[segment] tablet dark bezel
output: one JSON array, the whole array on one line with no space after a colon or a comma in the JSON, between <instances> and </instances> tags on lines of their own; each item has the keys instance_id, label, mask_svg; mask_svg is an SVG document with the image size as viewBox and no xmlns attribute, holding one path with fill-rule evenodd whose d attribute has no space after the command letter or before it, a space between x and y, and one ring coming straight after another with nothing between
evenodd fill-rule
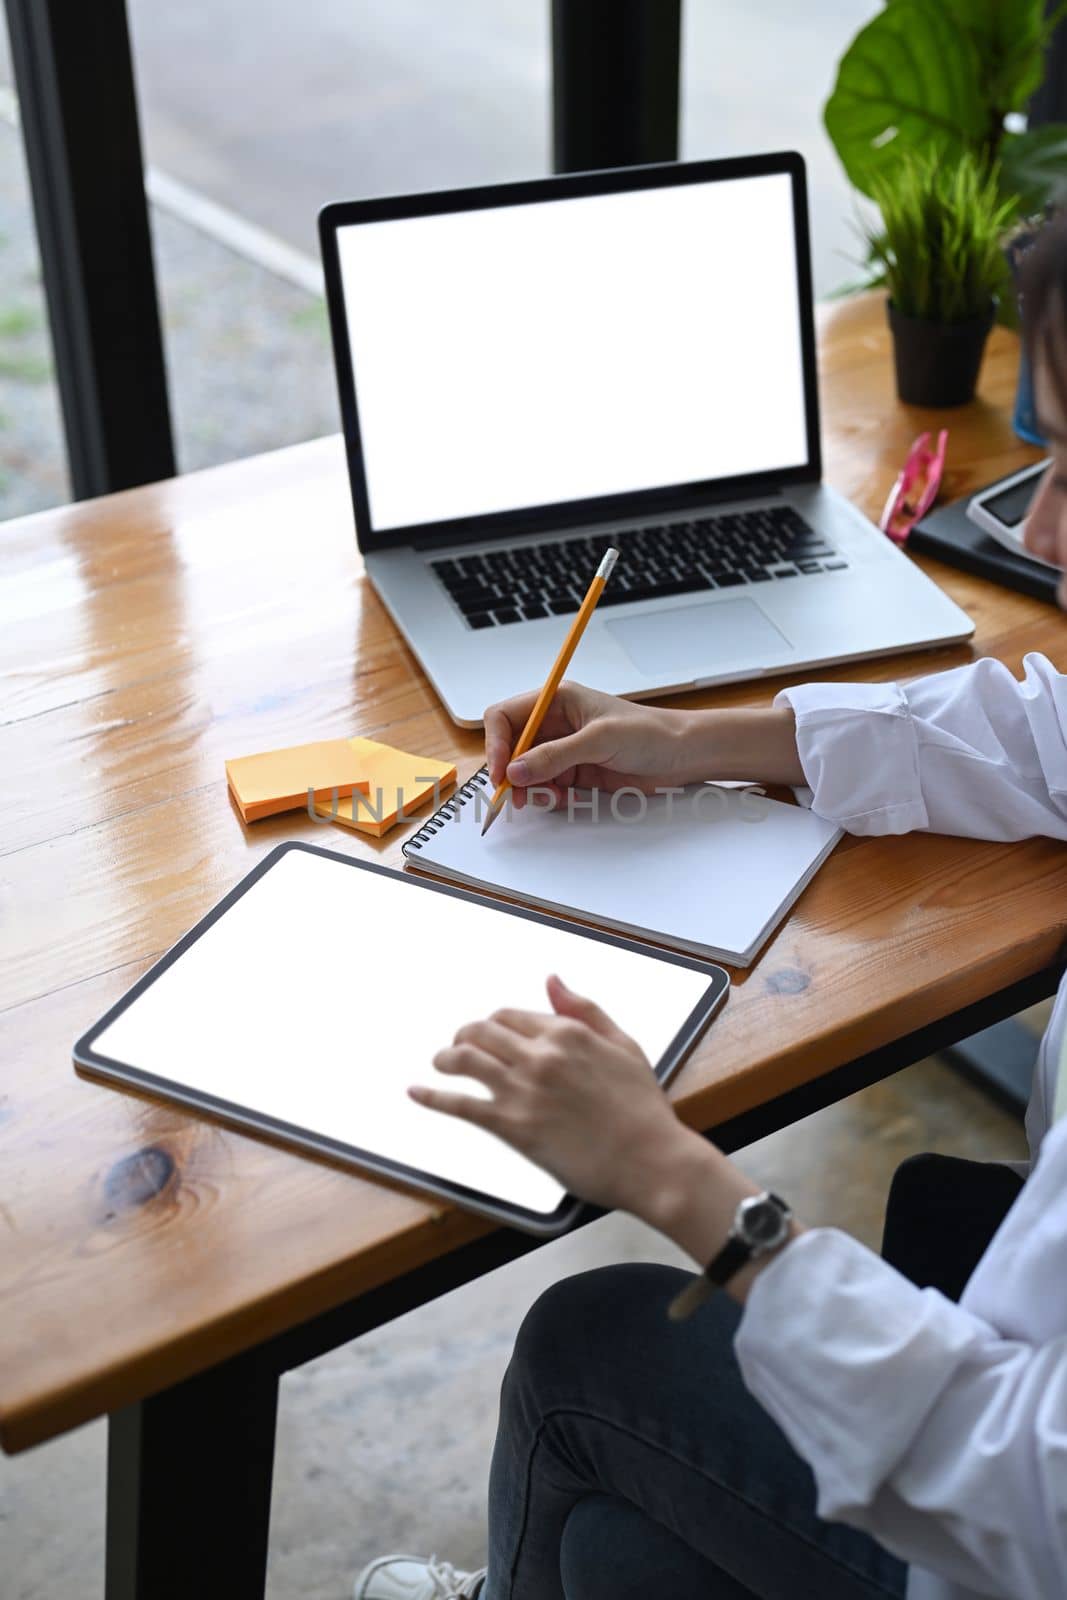
<instances>
[{"instance_id":1,"label":"tablet dark bezel","mask_svg":"<svg viewBox=\"0 0 1067 1600\"><path fill-rule=\"evenodd\" d=\"M969 503L979 508L1008 534L1013 534L1026 519L1026 511L1013 522L1006 521L995 509L996 502L1006 496L1020 490L1030 490L1032 500L1032 487L1048 470L1051 459L1047 457L1012 473L1007 474L971 495Z\"/></svg>"},{"instance_id":2,"label":"tablet dark bezel","mask_svg":"<svg viewBox=\"0 0 1067 1600\"><path fill-rule=\"evenodd\" d=\"M290 1148L327 1156L360 1175L378 1175L451 1202L501 1223L543 1237L555 1237L574 1224L584 1204L581 1199L566 1194L555 1211L547 1216L502 1201L479 1190L443 1180L422 1171L249 1110L203 1092L190 1090L146 1071L98 1054L93 1041L262 877L290 851L303 851L359 870L384 875L415 890L445 895L646 955L707 974L708 988L676 1033L654 1070L665 1087L723 1003L729 991L729 974L715 964L514 905L468 889L428 880L301 841L287 841L275 847L79 1038L72 1051L75 1068L96 1078L123 1084L212 1115L237 1129L269 1135Z\"/></svg>"},{"instance_id":3,"label":"tablet dark bezel","mask_svg":"<svg viewBox=\"0 0 1067 1600\"><path fill-rule=\"evenodd\" d=\"M794 150L741 157L641 165L451 190L328 203L319 213L319 233L335 367L358 545L364 553L411 545L444 547L637 516L680 512L721 500L777 492L787 485L819 482L822 468L806 170L804 158ZM375 530L372 524L356 382L352 363L337 237L341 227L436 215L771 175L788 176L793 188L795 265L805 411L806 461L777 469L550 504L503 509L481 515Z\"/></svg>"}]
</instances>

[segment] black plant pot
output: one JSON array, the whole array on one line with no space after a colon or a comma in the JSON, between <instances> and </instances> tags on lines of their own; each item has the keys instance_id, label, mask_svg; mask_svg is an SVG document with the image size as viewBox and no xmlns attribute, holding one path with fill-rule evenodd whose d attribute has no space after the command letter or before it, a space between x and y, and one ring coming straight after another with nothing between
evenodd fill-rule
<instances>
[{"instance_id":1,"label":"black plant pot","mask_svg":"<svg viewBox=\"0 0 1067 1600\"><path fill-rule=\"evenodd\" d=\"M888 318L893 337L897 388L900 400L904 403L932 407L950 407L964 404L973 399L985 345L995 314L995 302L979 316L955 323L941 323L903 315L887 301Z\"/></svg>"}]
</instances>

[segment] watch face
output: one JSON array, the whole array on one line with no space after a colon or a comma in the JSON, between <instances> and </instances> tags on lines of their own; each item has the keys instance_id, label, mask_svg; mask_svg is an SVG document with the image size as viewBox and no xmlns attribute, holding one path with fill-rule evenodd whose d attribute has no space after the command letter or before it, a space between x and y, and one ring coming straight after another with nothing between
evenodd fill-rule
<instances>
[{"instance_id":1,"label":"watch face","mask_svg":"<svg viewBox=\"0 0 1067 1600\"><path fill-rule=\"evenodd\" d=\"M778 1243L787 1229L787 1224L780 1208L771 1201L760 1199L745 1207L743 1229L744 1238L754 1248L765 1247Z\"/></svg>"}]
</instances>

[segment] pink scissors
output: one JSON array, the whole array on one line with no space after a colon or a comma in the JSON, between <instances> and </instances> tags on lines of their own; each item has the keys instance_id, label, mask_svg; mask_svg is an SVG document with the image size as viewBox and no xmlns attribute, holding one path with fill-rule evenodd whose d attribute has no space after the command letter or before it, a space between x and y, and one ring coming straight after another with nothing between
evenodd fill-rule
<instances>
[{"instance_id":1,"label":"pink scissors","mask_svg":"<svg viewBox=\"0 0 1067 1600\"><path fill-rule=\"evenodd\" d=\"M914 524L923 517L933 504L941 482L949 430L944 429L939 432L937 446L932 451L929 446L931 432L923 432L912 444L903 468L898 476L886 502L879 524L881 530L897 543L904 544Z\"/></svg>"}]
</instances>

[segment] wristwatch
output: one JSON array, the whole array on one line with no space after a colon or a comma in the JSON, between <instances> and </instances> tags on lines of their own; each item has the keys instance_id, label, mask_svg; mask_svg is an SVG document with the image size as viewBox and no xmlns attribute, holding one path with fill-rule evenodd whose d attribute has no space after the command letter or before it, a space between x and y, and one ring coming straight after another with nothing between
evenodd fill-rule
<instances>
[{"instance_id":1,"label":"wristwatch","mask_svg":"<svg viewBox=\"0 0 1067 1600\"><path fill-rule=\"evenodd\" d=\"M718 1288L723 1286L748 1262L776 1251L789 1239L792 1211L786 1202L769 1190L758 1195L745 1198L738 1205L728 1237L723 1247L704 1269L669 1303L668 1314L672 1320L686 1318Z\"/></svg>"}]
</instances>

